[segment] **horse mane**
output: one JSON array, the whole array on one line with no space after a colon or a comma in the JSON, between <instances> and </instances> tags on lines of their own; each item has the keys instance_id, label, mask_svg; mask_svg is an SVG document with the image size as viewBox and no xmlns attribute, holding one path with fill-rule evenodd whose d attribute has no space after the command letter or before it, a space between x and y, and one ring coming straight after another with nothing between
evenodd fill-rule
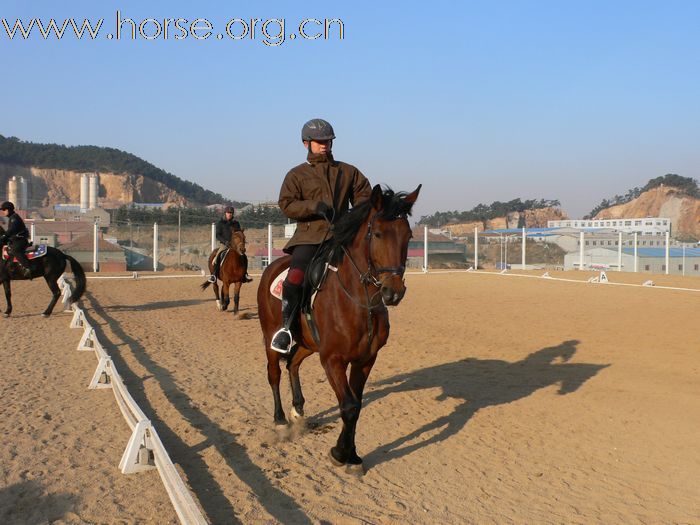
<instances>
[{"instance_id":1,"label":"horse mane","mask_svg":"<svg viewBox=\"0 0 700 525\"><path fill-rule=\"evenodd\" d=\"M371 198L354 207L333 225L333 237L327 244L327 249L333 252L333 263L338 264L343 258L344 250L335 250L334 247L348 247L354 240L360 227L365 223L372 207ZM384 220L394 220L411 216L413 203L409 203L404 200L408 192L394 192L391 188L387 187L382 190L382 206L378 216Z\"/></svg>"}]
</instances>

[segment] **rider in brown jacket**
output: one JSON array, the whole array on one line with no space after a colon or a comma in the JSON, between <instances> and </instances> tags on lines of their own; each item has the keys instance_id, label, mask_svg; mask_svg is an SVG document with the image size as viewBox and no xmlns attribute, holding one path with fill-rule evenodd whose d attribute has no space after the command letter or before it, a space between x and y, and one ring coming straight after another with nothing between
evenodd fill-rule
<instances>
[{"instance_id":1,"label":"rider in brown jacket","mask_svg":"<svg viewBox=\"0 0 700 525\"><path fill-rule=\"evenodd\" d=\"M283 286L282 313L283 327L274 334L271 344L272 349L281 353L289 353L293 343L290 329L300 303L305 271L319 245L332 236L330 225L349 210L350 205L354 206L369 198L372 190L369 182L357 168L349 164L335 160L332 155L332 143L335 136L332 126L323 119L312 119L302 126L302 141L307 150L307 161L291 169L285 177L279 196L279 206L286 216L297 221L296 231L283 250L292 255L291 265Z\"/></svg>"}]
</instances>

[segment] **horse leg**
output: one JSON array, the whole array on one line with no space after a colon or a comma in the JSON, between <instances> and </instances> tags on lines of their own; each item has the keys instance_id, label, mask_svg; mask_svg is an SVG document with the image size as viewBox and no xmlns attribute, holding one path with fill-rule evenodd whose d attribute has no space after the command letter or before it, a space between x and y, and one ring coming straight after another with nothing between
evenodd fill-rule
<instances>
[{"instance_id":1,"label":"horse leg","mask_svg":"<svg viewBox=\"0 0 700 525\"><path fill-rule=\"evenodd\" d=\"M359 402L357 414L352 431L352 441L349 458L347 462L350 465L362 465L362 459L356 454L355 436L356 426L361 411L363 394L364 388L372 368L376 360L376 354L368 362L362 365L354 363L351 365L349 382L350 388Z\"/></svg>"},{"instance_id":2,"label":"horse leg","mask_svg":"<svg viewBox=\"0 0 700 525\"><path fill-rule=\"evenodd\" d=\"M56 280L53 280L50 276L46 275L44 277L53 295L52 299L45 311L41 314L44 318L50 316L57 302L61 295L61 291L58 285Z\"/></svg>"},{"instance_id":3,"label":"horse leg","mask_svg":"<svg viewBox=\"0 0 700 525\"><path fill-rule=\"evenodd\" d=\"M3 281L3 286L5 294L6 302L6 309L4 313L4 317L9 317L12 312L11 291L11 287L9 277Z\"/></svg>"},{"instance_id":4,"label":"horse leg","mask_svg":"<svg viewBox=\"0 0 700 525\"><path fill-rule=\"evenodd\" d=\"M227 281L223 281L222 286L222 293L221 297L222 307L222 311L226 311L230 303L230 298L229 291L230 283Z\"/></svg>"},{"instance_id":5,"label":"horse leg","mask_svg":"<svg viewBox=\"0 0 700 525\"><path fill-rule=\"evenodd\" d=\"M240 291L242 283L241 282L238 282L234 283L234 309L232 313L237 314L239 310L239 303Z\"/></svg>"},{"instance_id":6,"label":"horse leg","mask_svg":"<svg viewBox=\"0 0 700 525\"><path fill-rule=\"evenodd\" d=\"M219 286L217 281L212 284L216 300L217 308L219 310L221 310L221 303L219 291Z\"/></svg>"},{"instance_id":7,"label":"horse leg","mask_svg":"<svg viewBox=\"0 0 700 525\"><path fill-rule=\"evenodd\" d=\"M331 449L330 454L332 462L339 466L348 463L353 465L362 463L362 459L355 453L354 439L356 426L361 406L361 402L351 389L347 379L347 364L341 358L333 356L327 359L322 359L322 364L331 385L335 392L338 399L343 426L335 447Z\"/></svg>"},{"instance_id":8,"label":"horse leg","mask_svg":"<svg viewBox=\"0 0 700 525\"><path fill-rule=\"evenodd\" d=\"M304 418L304 407L305 399L303 396L299 374L299 369L302 362L307 357L312 355L312 351L302 346L298 346L297 350L291 362L288 366L291 388L293 397L291 414L292 420Z\"/></svg>"},{"instance_id":9,"label":"horse leg","mask_svg":"<svg viewBox=\"0 0 700 525\"><path fill-rule=\"evenodd\" d=\"M274 421L275 425L287 425L287 420L282 406L280 392L280 387L281 369L279 363L281 357L280 354L268 348L266 351L268 363L267 366L268 381L272 390L274 402Z\"/></svg>"}]
</instances>

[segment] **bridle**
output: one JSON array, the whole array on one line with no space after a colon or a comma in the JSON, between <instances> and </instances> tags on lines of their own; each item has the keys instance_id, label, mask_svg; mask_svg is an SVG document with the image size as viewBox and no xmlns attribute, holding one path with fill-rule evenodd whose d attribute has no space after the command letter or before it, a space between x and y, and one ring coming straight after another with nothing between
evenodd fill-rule
<instances>
[{"instance_id":1,"label":"bridle","mask_svg":"<svg viewBox=\"0 0 700 525\"><path fill-rule=\"evenodd\" d=\"M388 276L398 276L403 278L405 271L405 265L388 267L376 267L372 257L372 230L378 214L375 214L371 220L367 222L367 231L365 237L367 241L367 270L364 272L361 271L349 252L344 246L341 246L345 255L359 275L360 283L364 286L366 295L367 303L363 304L356 300L349 292L342 283L338 277L341 287L347 296L356 304L361 307L371 310L380 306L382 303L371 305L375 297L380 293L383 282L380 278L382 274L388 274ZM370 297L368 289L369 285L374 286L379 289ZM398 219L403 217L396 217Z\"/></svg>"}]
</instances>

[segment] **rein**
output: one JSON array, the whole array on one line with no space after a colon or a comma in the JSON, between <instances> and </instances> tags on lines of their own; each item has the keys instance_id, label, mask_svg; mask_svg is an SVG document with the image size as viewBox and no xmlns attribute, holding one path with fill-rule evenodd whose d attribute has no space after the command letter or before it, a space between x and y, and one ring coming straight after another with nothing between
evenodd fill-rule
<instances>
[{"instance_id":1,"label":"rein","mask_svg":"<svg viewBox=\"0 0 700 525\"><path fill-rule=\"evenodd\" d=\"M383 301L374 304L376 296L380 294L382 283L378 277L382 274L388 274L403 277L405 270L405 265L393 267L375 267L372 257L372 228L377 215L375 215L367 224L367 231L365 238L367 241L367 268L366 272L362 272L345 246L340 245L344 253L359 276L359 280L362 285L365 292L366 303L364 304L353 296L343 283L337 270L335 272L341 288L347 297L357 306L363 309L367 310L368 332L368 345L371 351L371 345L373 337L373 325L372 318L373 310L382 306ZM378 289L370 297L369 286L373 286Z\"/></svg>"}]
</instances>

